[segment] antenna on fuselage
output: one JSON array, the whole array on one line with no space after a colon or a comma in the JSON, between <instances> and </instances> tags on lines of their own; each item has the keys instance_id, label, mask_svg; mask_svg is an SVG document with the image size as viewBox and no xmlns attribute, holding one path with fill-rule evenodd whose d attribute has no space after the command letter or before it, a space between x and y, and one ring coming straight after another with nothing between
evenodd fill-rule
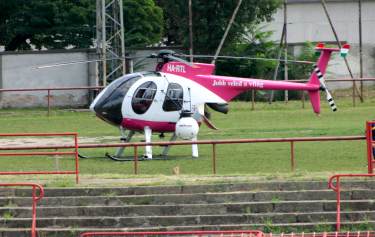
<instances>
[{"instance_id":1,"label":"antenna on fuselage","mask_svg":"<svg viewBox=\"0 0 375 237\"><path fill-rule=\"evenodd\" d=\"M191 95L191 91L190 87L188 87L189 101L190 107L190 111L192 111L192 102Z\"/></svg>"}]
</instances>

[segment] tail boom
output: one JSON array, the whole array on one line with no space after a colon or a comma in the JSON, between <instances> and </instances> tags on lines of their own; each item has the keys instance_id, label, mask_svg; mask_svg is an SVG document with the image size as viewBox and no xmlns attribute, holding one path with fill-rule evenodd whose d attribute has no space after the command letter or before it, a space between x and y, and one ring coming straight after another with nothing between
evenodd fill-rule
<instances>
[{"instance_id":1,"label":"tail boom","mask_svg":"<svg viewBox=\"0 0 375 237\"><path fill-rule=\"evenodd\" d=\"M319 84L305 83L307 84L285 81L276 81L247 78L232 77L212 75L196 75L194 78L206 87L225 100L229 101L239 94L245 91L254 89L255 90L289 90L314 91L318 91L320 86Z\"/></svg>"}]
</instances>

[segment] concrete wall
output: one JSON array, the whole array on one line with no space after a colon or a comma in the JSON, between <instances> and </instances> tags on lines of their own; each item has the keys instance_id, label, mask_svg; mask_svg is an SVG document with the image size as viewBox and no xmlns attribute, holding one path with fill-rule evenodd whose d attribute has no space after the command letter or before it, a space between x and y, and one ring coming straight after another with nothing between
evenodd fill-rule
<instances>
[{"instance_id":1,"label":"concrete wall","mask_svg":"<svg viewBox=\"0 0 375 237\"><path fill-rule=\"evenodd\" d=\"M288 40L292 43L298 43L307 41L316 42L318 41L333 42L335 39L321 4L320 1L293 1L289 0L288 9ZM358 23L358 0L353 1L327 1L327 7L338 34L341 40L354 44L359 44ZM362 4L363 44L375 44L375 1L362 0ZM273 40L280 40L283 23L283 9L280 9L274 16L274 20L268 27L268 29L274 31Z\"/></svg>"},{"instance_id":2,"label":"concrete wall","mask_svg":"<svg viewBox=\"0 0 375 237\"><path fill-rule=\"evenodd\" d=\"M84 63L41 69L36 69L37 66L54 64L64 62L84 61L99 58L94 49L88 50L60 50L38 51L16 52L0 52L0 88L5 89L36 88L71 87L98 86L97 67L96 62L90 63ZM0 108L6 108L43 107L47 106L47 91L41 92L0 92ZM76 90L72 91L52 91L51 106L74 107L87 106L92 99L92 93L88 93L88 90ZM140 57L134 64L134 71L150 71L155 69L157 59L141 59L166 48L148 48L146 49L127 49L127 53L131 56ZM182 48L169 48L178 52L182 52Z\"/></svg>"},{"instance_id":3,"label":"concrete wall","mask_svg":"<svg viewBox=\"0 0 375 237\"><path fill-rule=\"evenodd\" d=\"M83 60L88 60L95 56L94 52L86 50L79 50L69 51L63 50L61 51L48 51L37 52L33 51L24 53L12 52L4 52L0 54L0 88L7 89L18 88L42 88L65 87L78 87L95 85L96 71L95 63L85 64L81 64L41 69L34 68L41 65L46 65L61 62L65 62ZM0 108L15 107L25 107L46 106L47 102L47 91L42 92L2 92L0 99ZM53 91L51 101L53 106L78 106L87 105L88 101L88 94L86 90L77 90L75 91Z\"/></svg>"},{"instance_id":4,"label":"concrete wall","mask_svg":"<svg viewBox=\"0 0 375 237\"><path fill-rule=\"evenodd\" d=\"M298 52L298 47L306 41L315 42L329 42L334 43L335 39L325 14L320 0L288 0L288 31L287 36L290 47L294 47ZM348 42L352 47L348 58L353 72L356 77L359 77L359 41L358 4L358 0L327 0L327 7L330 14L340 40ZM362 0L362 17L364 65L364 77L375 77L375 1L371 0ZM330 63L328 74L329 78L348 78L349 74L343 61L338 55ZM274 16L274 21L266 25L265 29L273 31L272 40L276 41L280 41L283 25L283 9L279 9ZM340 87L346 85L339 83ZM349 82L347 86L352 85Z\"/></svg>"}]
</instances>

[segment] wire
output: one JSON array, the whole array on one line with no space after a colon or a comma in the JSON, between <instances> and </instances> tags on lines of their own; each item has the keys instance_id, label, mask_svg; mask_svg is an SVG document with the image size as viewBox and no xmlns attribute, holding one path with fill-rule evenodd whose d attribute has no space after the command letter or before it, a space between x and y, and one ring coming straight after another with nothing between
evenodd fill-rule
<instances>
[{"instance_id":1,"label":"wire","mask_svg":"<svg viewBox=\"0 0 375 237\"><path fill-rule=\"evenodd\" d=\"M273 61L289 62L296 63L309 64L313 64L316 62L301 60L287 60L272 58L265 58L253 57L235 56L219 56L216 58L229 59L239 59L254 60ZM196 58L212 58L215 56L209 55L194 55L182 54L178 54L178 56L186 57L190 57L192 56Z\"/></svg>"}]
</instances>

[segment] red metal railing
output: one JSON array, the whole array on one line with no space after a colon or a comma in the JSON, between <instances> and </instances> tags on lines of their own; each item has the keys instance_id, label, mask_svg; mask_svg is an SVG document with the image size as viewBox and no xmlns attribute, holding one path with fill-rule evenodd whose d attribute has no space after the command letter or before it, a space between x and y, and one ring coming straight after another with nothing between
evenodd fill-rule
<instances>
[{"instance_id":1,"label":"red metal railing","mask_svg":"<svg viewBox=\"0 0 375 237\"><path fill-rule=\"evenodd\" d=\"M61 91L82 90L90 90L99 91L103 89L105 87L101 86L82 86L80 87L62 87L40 88L22 88L16 89L18 88L10 89L4 89L0 88L0 93L3 92L19 92L46 91L47 93L47 107L48 111L47 113L48 117L50 115L51 105L51 96L52 98L51 92L54 91ZM375 78L342 78L340 79L332 79L326 80L327 83L334 82L356 82L371 81L375 81ZM299 82L304 83L308 81L309 80L303 79L301 80L292 80L295 82ZM304 108L304 100L302 97L302 103ZM251 106L254 107L254 105ZM355 96L354 94L353 97ZM254 100L253 103L255 102Z\"/></svg>"},{"instance_id":2,"label":"red metal railing","mask_svg":"<svg viewBox=\"0 0 375 237\"><path fill-rule=\"evenodd\" d=\"M286 233L276 234L268 233L264 233L264 237L373 237L375 236L375 232L373 231L358 231L352 232L346 231L348 232L321 232L315 233L317 232L309 233L303 233L305 232L299 233Z\"/></svg>"},{"instance_id":3,"label":"red metal railing","mask_svg":"<svg viewBox=\"0 0 375 237\"><path fill-rule=\"evenodd\" d=\"M31 186L32 188L32 218L31 233L31 237L36 237L36 208L37 202L43 198L44 196L44 190L42 186L38 184L30 183L0 183L0 186L6 187L15 186ZM37 197L36 193L36 189L39 189L39 194Z\"/></svg>"},{"instance_id":4,"label":"red metal railing","mask_svg":"<svg viewBox=\"0 0 375 237\"><path fill-rule=\"evenodd\" d=\"M87 86L83 87L65 87L45 88L30 88L10 89L1 89L0 87L0 93L3 92L24 92L47 91L47 113L48 117L50 115L51 105L51 91L63 91L82 90L90 90L99 91L105 87L102 86Z\"/></svg>"},{"instance_id":5,"label":"red metal railing","mask_svg":"<svg viewBox=\"0 0 375 237\"><path fill-rule=\"evenodd\" d=\"M375 143L374 139L373 139L375 134L373 129L375 128L375 121L367 121L366 124L366 132L367 150L368 168L368 173L371 174L373 173L375 161L374 155Z\"/></svg>"},{"instance_id":6,"label":"red metal railing","mask_svg":"<svg viewBox=\"0 0 375 237\"><path fill-rule=\"evenodd\" d=\"M79 237L102 236L199 236L211 236L211 237L216 235L222 237L234 237L238 236L245 237L251 236L252 237L375 237L375 231L336 232L330 232L296 233L280 233L276 234L270 233L264 233L260 231L254 230L247 231L245 230L234 230L232 231L177 231L155 232L90 232L82 233Z\"/></svg>"},{"instance_id":7,"label":"red metal railing","mask_svg":"<svg viewBox=\"0 0 375 237\"><path fill-rule=\"evenodd\" d=\"M18 133L14 134L0 134L0 137L24 137L28 136L39 137L67 136L72 136L74 140L74 145L67 147L60 147L60 149L65 149L72 148L75 150L66 152L53 151L53 152L48 151L38 152L14 152L0 153L0 157L9 156L38 156L61 155L74 155L75 159L75 170L73 171L14 171L0 171L0 175L19 175L42 174L75 174L76 178L76 183L79 183L79 168L78 145L78 137L77 133ZM24 147L24 149L13 148L8 146L9 147L0 147L0 151L3 150L32 150L33 148ZM54 148L50 146L46 146L42 149L57 149L59 148Z\"/></svg>"},{"instance_id":8,"label":"red metal railing","mask_svg":"<svg viewBox=\"0 0 375 237\"><path fill-rule=\"evenodd\" d=\"M214 236L216 235L222 237L227 237L225 236L232 237L240 236L243 237L261 237L263 236L263 232L255 230L234 230L232 231L177 231L155 232L88 232L80 234L80 237L99 236Z\"/></svg>"},{"instance_id":9,"label":"red metal railing","mask_svg":"<svg viewBox=\"0 0 375 237\"><path fill-rule=\"evenodd\" d=\"M336 230L339 231L340 231L341 223L341 195L340 178L343 177L375 177L375 174L338 174L331 177L330 178L328 184L329 188L336 192L336 206L337 210L336 219ZM336 185L333 184L335 181Z\"/></svg>"},{"instance_id":10,"label":"red metal railing","mask_svg":"<svg viewBox=\"0 0 375 237\"><path fill-rule=\"evenodd\" d=\"M305 137L283 138L274 138L252 139L241 139L219 140L212 140L186 141L162 142L154 142L148 143L140 142L124 143L102 144L80 144L77 148L100 148L123 147L133 147L134 151L134 174L138 174L138 147L147 146L155 146L178 145L204 144L208 145L212 145L212 173L215 174L217 173L216 145L221 144L232 144L255 143L290 143L290 158L291 170L295 172L295 164L296 166L294 151L294 144L297 142L313 142L336 141L349 141L364 140L367 138L364 136L332 136L328 137ZM0 147L0 151L3 150L14 150L37 149L58 149L75 148L71 146L57 145L59 146L24 146L4 147Z\"/></svg>"}]
</instances>

